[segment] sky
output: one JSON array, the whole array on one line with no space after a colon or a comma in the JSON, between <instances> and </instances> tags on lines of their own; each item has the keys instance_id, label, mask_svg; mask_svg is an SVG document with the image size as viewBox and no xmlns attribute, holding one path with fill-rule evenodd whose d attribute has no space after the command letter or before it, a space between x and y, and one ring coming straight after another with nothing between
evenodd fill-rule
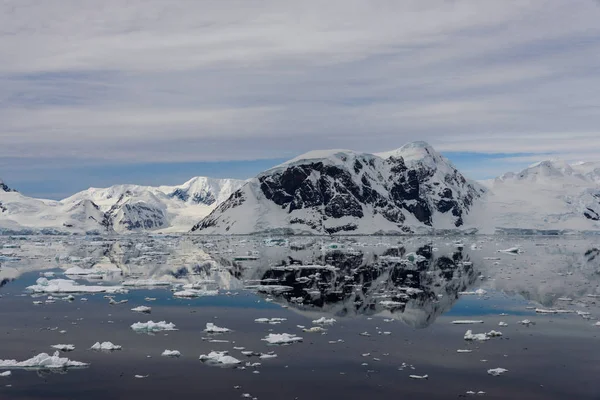
<instances>
[{"instance_id":1,"label":"sky","mask_svg":"<svg viewBox=\"0 0 600 400\"><path fill-rule=\"evenodd\" d=\"M361 0L295 1L79 0L0 0L0 177L27 195L59 199L91 186L101 187L119 183L176 184L198 175L247 178L284 160L314 149L343 148L367 152L389 151L414 140L425 140L449 158L471 179L487 179L543 159L558 158L570 161L600 160L600 2L593 0Z\"/></svg>"}]
</instances>

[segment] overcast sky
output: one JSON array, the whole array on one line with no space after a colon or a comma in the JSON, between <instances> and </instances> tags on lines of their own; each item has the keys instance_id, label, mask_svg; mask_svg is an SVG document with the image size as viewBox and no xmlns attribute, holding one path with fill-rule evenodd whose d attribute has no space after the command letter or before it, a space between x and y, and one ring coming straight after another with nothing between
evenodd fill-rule
<instances>
[{"instance_id":1,"label":"overcast sky","mask_svg":"<svg viewBox=\"0 0 600 400\"><path fill-rule=\"evenodd\" d=\"M426 140L449 157L472 178L487 178L541 159L600 160L600 2L592 0L531 0L299 1L57 0L0 0L0 177L28 194L57 198L85 188L135 180L141 183L177 183L195 175L248 177L273 164L313 149L342 148L371 152L394 149L409 141Z\"/></svg>"}]
</instances>

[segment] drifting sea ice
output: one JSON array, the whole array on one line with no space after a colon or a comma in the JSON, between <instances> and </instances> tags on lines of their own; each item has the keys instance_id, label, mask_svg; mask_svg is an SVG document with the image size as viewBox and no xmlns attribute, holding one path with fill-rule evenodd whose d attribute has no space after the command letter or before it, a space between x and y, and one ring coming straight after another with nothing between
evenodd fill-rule
<instances>
[{"instance_id":1,"label":"drifting sea ice","mask_svg":"<svg viewBox=\"0 0 600 400\"><path fill-rule=\"evenodd\" d=\"M180 357L181 355L181 353L179 351L175 350L164 350L161 356L170 357Z\"/></svg>"},{"instance_id":2,"label":"drifting sea ice","mask_svg":"<svg viewBox=\"0 0 600 400\"><path fill-rule=\"evenodd\" d=\"M481 320L456 320L451 322L453 323L451 324L481 324L485 322Z\"/></svg>"},{"instance_id":3,"label":"drifting sea ice","mask_svg":"<svg viewBox=\"0 0 600 400\"><path fill-rule=\"evenodd\" d=\"M509 371L503 368L497 368L495 369L491 369L487 371L487 373L493 376L499 376Z\"/></svg>"},{"instance_id":4,"label":"drifting sea ice","mask_svg":"<svg viewBox=\"0 0 600 400\"><path fill-rule=\"evenodd\" d=\"M145 323L138 322L131 325L132 329L137 332L141 332L152 333L162 331L173 331L178 330L175 328L175 324L171 323L167 323L166 321L162 321L158 322L149 321Z\"/></svg>"},{"instance_id":5,"label":"drifting sea ice","mask_svg":"<svg viewBox=\"0 0 600 400\"><path fill-rule=\"evenodd\" d=\"M72 280L58 279L49 280L45 278L38 278L35 285L29 286L26 289L34 293L49 293L53 294L58 293L125 293L126 291L120 286L90 286L80 285L76 282Z\"/></svg>"},{"instance_id":6,"label":"drifting sea ice","mask_svg":"<svg viewBox=\"0 0 600 400\"><path fill-rule=\"evenodd\" d=\"M213 351L206 355L200 355L199 359L204 363L211 365L216 365L229 366L234 365L241 364L241 361L231 356L227 355L226 351L219 352L217 351Z\"/></svg>"},{"instance_id":7,"label":"drifting sea ice","mask_svg":"<svg viewBox=\"0 0 600 400\"><path fill-rule=\"evenodd\" d=\"M473 295L482 296L488 293L486 291L482 289L478 289L474 291L468 291L460 292L457 294L462 295Z\"/></svg>"},{"instance_id":8,"label":"drifting sea ice","mask_svg":"<svg viewBox=\"0 0 600 400\"><path fill-rule=\"evenodd\" d=\"M231 330L227 328L219 327L212 323L207 323L204 332L209 333L226 333L231 332Z\"/></svg>"},{"instance_id":9,"label":"drifting sea ice","mask_svg":"<svg viewBox=\"0 0 600 400\"><path fill-rule=\"evenodd\" d=\"M173 293L174 298L175 297L186 298L194 298L208 296L217 296L218 294L218 290L212 290L190 289L185 289L187 290L178 291Z\"/></svg>"},{"instance_id":10,"label":"drifting sea ice","mask_svg":"<svg viewBox=\"0 0 600 400\"><path fill-rule=\"evenodd\" d=\"M132 311L142 313L150 314L151 312L151 307L145 306L139 306L132 309L130 310Z\"/></svg>"},{"instance_id":11,"label":"drifting sea ice","mask_svg":"<svg viewBox=\"0 0 600 400\"><path fill-rule=\"evenodd\" d=\"M1 373L0 372L0 377L8 377L12 375L12 372L10 371L6 371Z\"/></svg>"},{"instance_id":12,"label":"drifting sea ice","mask_svg":"<svg viewBox=\"0 0 600 400\"><path fill-rule=\"evenodd\" d=\"M100 351L98 350L106 351L110 351L121 350L123 346L112 344L114 343L109 342L105 342L99 343L101 342L97 342L90 348L93 350Z\"/></svg>"},{"instance_id":13,"label":"drifting sea ice","mask_svg":"<svg viewBox=\"0 0 600 400\"><path fill-rule=\"evenodd\" d=\"M51 346L53 349L65 352L73 351L75 350L75 346L71 344L56 344L58 345L53 345Z\"/></svg>"},{"instance_id":14,"label":"drifting sea ice","mask_svg":"<svg viewBox=\"0 0 600 400\"><path fill-rule=\"evenodd\" d=\"M259 318L254 320L256 321L254 322L259 323L278 324L288 320L285 318Z\"/></svg>"},{"instance_id":15,"label":"drifting sea ice","mask_svg":"<svg viewBox=\"0 0 600 400\"><path fill-rule=\"evenodd\" d=\"M328 319L324 317L319 318L321 319L313 320L312 322L313 324L320 325L333 325L336 321L336 320L332 318Z\"/></svg>"},{"instance_id":16,"label":"drifting sea ice","mask_svg":"<svg viewBox=\"0 0 600 400\"><path fill-rule=\"evenodd\" d=\"M141 279L137 280L131 280L125 281L121 284L124 286L143 287L166 286L170 286L171 282L167 281L163 281L152 279Z\"/></svg>"},{"instance_id":17,"label":"drifting sea ice","mask_svg":"<svg viewBox=\"0 0 600 400\"><path fill-rule=\"evenodd\" d=\"M27 360L19 362L15 360L0 360L0 369L16 368L29 369L54 369L77 368L81 368L89 366L89 364L60 357L58 350L51 356L46 353L42 353Z\"/></svg>"},{"instance_id":18,"label":"drifting sea ice","mask_svg":"<svg viewBox=\"0 0 600 400\"><path fill-rule=\"evenodd\" d=\"M271 333L261 340L273 345L281 345L290 344L303 341L303 338L288 333L276 334Z\"/></svg>"}]
</instances>

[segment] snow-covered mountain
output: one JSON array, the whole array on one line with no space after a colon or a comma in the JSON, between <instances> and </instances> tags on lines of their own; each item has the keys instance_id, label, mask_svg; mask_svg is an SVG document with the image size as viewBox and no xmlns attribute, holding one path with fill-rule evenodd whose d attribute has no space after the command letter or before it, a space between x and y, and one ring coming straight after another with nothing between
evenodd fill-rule
<instances>
[{"instance_id":1,"label":"snow-covered mountain","mask_svg":"<svg viewBox=\"0 0 600 400\"><path fill-rule=\"evenodd\" d=\"M37 199L25 196L3 184L0 191L0 230L12 232L36 232L55 233L59 232L72 233L102 233L107 231L105 224L105 215L96 204L88 200L83 200L68 204L55 201Z\"/></svg>"},{"instance_id":2,"label":"snow-covered mountain","mask_svg":"<svg viewBox=\"0 0 600 400\"><path fill-rule=\"evenodd\" d=\"M562 161L549 160L534 164L518 173L508 173L488 183L489 191L486 201L481 209L480 226L481 231L492 233L499 228L510 229L569 230L600 230L600 163L581 163L569 164Z\"/></svg>"},{"instance_id":3,"label":"snow-covered mountain","mask_svg":"<svg viewBox=\"0 0 600 400\"><path fill-rule=\"evenodd\" d=\"M193 228L193 232L208 234L245 234L277 230L285 232L318 234L349 233L357 234L429 232L433 229L453 229L467 227L465 220L473 204L485 194L485 189L477 183L468 180L446 159L425 142L414 142L387 153L375 154L359 153L347 150L318 151L305 154L261 174L249 181Z\"/></svg>"},{"instance_id":4,"label":"snow-covered mountain","mask_svg":"<svg viewBox=\"0 0 600 400\"><path fill-rule=\"evenodd\" d=\"M41 200L25 196L11 189L5 183L0 183L0 230L12 232L82 233L120 233L145 231L186 232L201 218L207 215L220 202L227 198L245 182L240 180L197 177L179 186L166 186L156 187L132 185L118 185L104 189L91 188L61 201Z\"/></svg>"}]
</instances>

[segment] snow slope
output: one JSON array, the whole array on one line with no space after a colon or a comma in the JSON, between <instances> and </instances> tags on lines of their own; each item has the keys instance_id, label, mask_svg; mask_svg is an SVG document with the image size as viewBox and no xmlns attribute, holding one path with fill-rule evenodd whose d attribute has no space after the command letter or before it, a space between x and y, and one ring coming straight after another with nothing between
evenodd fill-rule
<instances>
[{"instance_id":1,"label":"snow slope","mask_svg":"<svg viewBox=\"0 0 600 400\"><path fill-rule=\"evenodd\" d=\"M27 197L15 191L0 181L0 230L12 232L35 233L39 232L52 233L119 233L145 231L186 232L201 218L209 214L214 207L229 196L245 182L240 180L197 177L179 186L166 186L156 187L133 185L118 185L104 189L91 188L61 201L44 200Z\"/></svg>"},{"instance_id":2,"label":"snow slope","mask_svg":"<svg viewBox=\"0 0 600 400\"><path fill-rule=\"evenodd\" d=\"M499 228L510 229L569 230L600 230L600 163L577 163L571 165L561 161L549 160L534 164L518 173L508 173L492 181L485 182L489 189L485 203L481 204L475 212L482 232L492 233Z\"/></svg>"},{"instance_id":3,"label":"snow slope","mask_svg":"<svg viewBox=\"0 0 600 400\"><path fill-rule=\"evenodd\" d=\"M479 184L465 179L450 162L424 142L414 142L388 153L376 154L359 153L347 150L318 151L307 153L262 173L250 181L193 228L193 232L208 234L245 234L277 230L289 232L318 234L335 233L372 234L377 233L410 233L430 231L434 229L453 229L466 227L464 221L473 203L486 192Z\"/></svg>"}]
</instances>

